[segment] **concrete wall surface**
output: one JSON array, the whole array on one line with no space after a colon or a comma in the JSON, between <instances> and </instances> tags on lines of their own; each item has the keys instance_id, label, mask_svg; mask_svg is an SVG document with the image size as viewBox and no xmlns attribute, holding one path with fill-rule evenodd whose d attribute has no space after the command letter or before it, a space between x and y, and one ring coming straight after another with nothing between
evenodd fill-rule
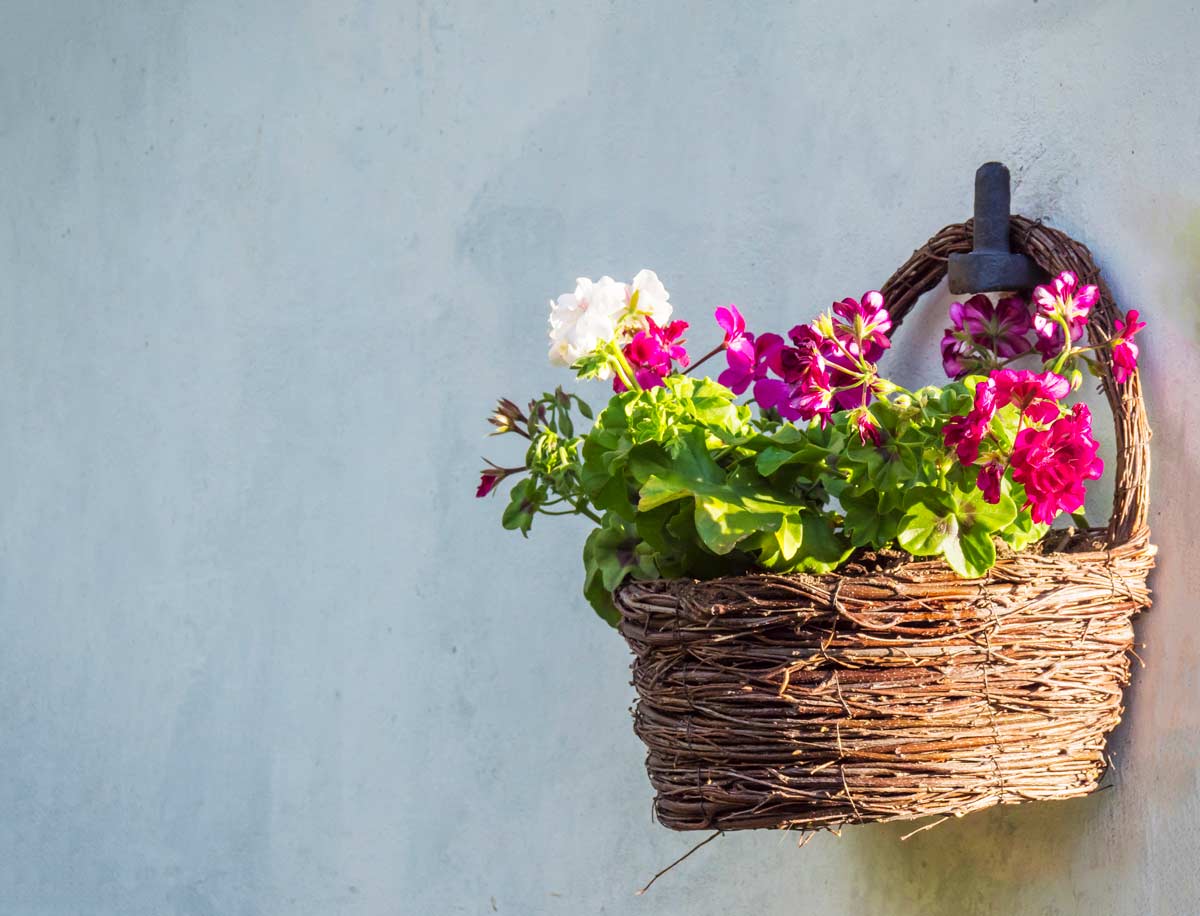
<instances>
[{"instance_id":1,"label":"concrete wall surface","mask_svg":"<svg viewBox=\"0 0 1200 916\"><path fill-rule=\"evenodd\" d=\"M1192 2L505 2L0 0L0 914L179 916L439 914L1200 914L1200 624L1200 565L1193 556L1200 490L1195 394L1200 372L1200 9ZM714 841L641 898L632 891L697 840L653 824L641 745L630 731L629 651L580 598L583 522L542 519L528 541L499 528L500 502L472 498L481 456L515 460L514 442L482 438L496 396L523 398L570 379L545 361L545 301L586 277L656 269L703 346L713 306L737 301L760 328L791 326L837 299L876 286L939 226L969 216L973 169L992 157L1013 167L1015 210L1051 221L1090 244L1123 304L1145 314L1144 379L1155 435L1156 608L1138 622L1142 659L1112 751L1111 789L1084 800L985 811L901 842L902 826L855 828L797 850L792 836L754 831ZM893 365L903 379L933 372L943 315L935 304L898 339Z\"/></svg>"}]
</instances>

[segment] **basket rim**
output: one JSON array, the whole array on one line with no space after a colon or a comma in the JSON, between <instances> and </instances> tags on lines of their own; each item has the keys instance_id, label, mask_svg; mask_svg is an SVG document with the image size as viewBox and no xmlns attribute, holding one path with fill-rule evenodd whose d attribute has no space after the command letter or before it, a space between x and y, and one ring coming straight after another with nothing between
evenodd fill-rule
<instances>
[{"instance_id":1,"label":"basket rim","mask_svg":"<svg viewBox=\"0 0 1200 916\"><path fill-rule=\"evenodd\" d=\"M1070 569L1082 570L1089 567L1104 569L1116 563L1139 559L1144 562L1143 582L1153 567L1158 548L1150 540L1149 528L1142 527L1127 540L1115 545L1107 543L1108 529L1097 527L1075 532L1065 550L1039 551L1030 549L1001 556L986 576L970 579L961 578L941 557L897 557L896 562L883 566L865 566L851 559L846 565L831 573L777 572L755 569L742 573L706 579L687 577L627 580L616 589L617 594L639 590L666 592L693 585L717 590L750 582L809 583L828 589L849 583L862 586L894 584L903 587L926 585L944 591L949 583L961 588L964 599L985 594L992 588L1006 588L1015 583ZM1067 529L1052 529L1049 535L1063 535Z\"/></svg>"}]
</instances>

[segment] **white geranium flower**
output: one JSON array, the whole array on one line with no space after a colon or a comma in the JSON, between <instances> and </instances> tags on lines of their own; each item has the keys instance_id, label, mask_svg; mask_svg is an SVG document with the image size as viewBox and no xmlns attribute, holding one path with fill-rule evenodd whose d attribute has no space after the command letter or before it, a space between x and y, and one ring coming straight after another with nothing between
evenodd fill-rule
<instances>
[{"instance_id":1,"label":"white geranium flower","mask_svg":"<svg viewBox=\"0 0 1200 916\"><path fill-rule=\"evenodd\" d=\"M642 269L635 276L629 288L629 298L635 291L639 294L635 310L640 314L650 316L658 326L665 326L669 320L673 310L669 301L669 293L654 271Z\"/></svg>"},{"instance_id":2,"label":"white geranium flower","mask_svg":"<svg viewBox=\"0 0 1200 916\"><path fill-rule=\"evenodd\" d=\"M549 331L550 344L549 359L553 365L569 367L581 359L595 352L617 336L618 325L627 304L626 286L606 276L595 282L587 278L578 278L574 294L565 294L550 302ZM600 377L609 377L607 369Z\"/></svg>"}]
</instances>

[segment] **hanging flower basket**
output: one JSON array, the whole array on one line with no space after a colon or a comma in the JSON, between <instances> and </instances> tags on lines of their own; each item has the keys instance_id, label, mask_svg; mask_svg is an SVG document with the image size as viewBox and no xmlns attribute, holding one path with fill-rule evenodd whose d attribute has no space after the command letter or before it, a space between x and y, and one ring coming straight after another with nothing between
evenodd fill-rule
<instances>
[{"instance_id":1,"label":"hanging flower basket","mask_svg":"<svg viewBox=\"0 0 1200 916\"><path fill-rule=\"evenodd\" d=\"M657 818L672 829L833 828L843 824L963 814L997 804L1079 796L1095 790L1106 766L1106 737L1120 720L1133 643L1132 617L1151 603L1146 581L1155 557L1146 526L1150 435L1137 371L1139 314L1120 313L1086 247L1042 223L1008 215L1007 170L992 162L977 173L977 220L948 226L928 241L879 289L841 302L786 335L751 333L736 305L714 310L724 339L693 363L666 289L652 270L641 270L630 283L585 279L550 305L550 362L612 385L613 396L599 413L561 388L521 406L502 399L490 422L525 441L525 464L484 469L476 496L486 496L513 478L503 526L528 533L536 515L582 515L595 523L583 549L586 599L623 635L634 653L635 731L645 743ZM910 391L881 375L879 364L905 315L950 269L952 288L1034 289L1032 298L975 296L953 304L940 352L949 383ZM1115 420L1115 504L1106 527L1091 527L1082 515L1086 483L1104 473L1087 405L1070 401L1086 370L1098 378ZM727 364L715 380L696 371L719 354Z\"/></svg>"},{"instance_id":2,"label":"hanging flower basket","mask_svg":"<svg viewBox=\"0 0 1200 916\"><path fill-rule=\"evenodd\" d=\"M817 828L936 815L957 816L997 804L1080 796L1095 790L1106 767L1105 738L1120 720L1133 640L1132 617L1151 602L1146 582L1155 552L1146 529L1150 431L1136 373L1118 385L1106 360L1100 365L1102 385L1115 418L1117 462L1114 508L1106 528L1052 531L1033 548L1001 555L985 577L964 580L942 560L922 561L890 551L859 558L832 575L750 574L709 580L671 579L626 582L616 593L620 629L634 653L635 730L645 744L657 818L671 829ZM1054 228L1014 216L1010 241L1052 276L1066 270L1100 289L1088 326L1094 344L1110 339L1120 314L1087 249ZM971 250L972 223L947 226L916 252L882 287L895 329L920 296L944 278L949 255Z\"/></svg>"}]
</instances>

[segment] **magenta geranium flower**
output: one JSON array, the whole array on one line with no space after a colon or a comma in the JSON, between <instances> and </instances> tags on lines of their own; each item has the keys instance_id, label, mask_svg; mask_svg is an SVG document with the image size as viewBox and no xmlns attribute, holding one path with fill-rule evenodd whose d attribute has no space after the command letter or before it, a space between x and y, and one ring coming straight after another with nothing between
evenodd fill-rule
<instances>
[{"instance_id":1,"label":"magenta geranium flower","mask_svg":"<svg viewBox=\"0 0 1200 916\"><path fill-rule=\"evenodd\" d=\"M787 393L777 408L785 419L819 419L822 425L826 425L835 409L839 409L837 385L841 384L845 375L836 371L836 359L846 359L836 348L836 344L811 325L797 325L788 334L795 346L782 348L778 353L776 370L788 387Z\"/></svg>"},{"instance_id":2,"label":"magenta geranium flower","mask_svg":"<svg viewBox=\"0 0 1200 916\"><path fill-rule=\"evenodd\" d=\"M882 441L882 431L876 423L870 411L865 408L860 408L852 412L851 418L860 436L861 444L866 445L868 441L878 447Z\"/></svg>"},{"instance_id":3,"label":"magenta geranium flower","mask_svg":"<svg viewBox=\"0 0 1200 916\"><path fill-rule=\"evenodd\" d=\"M974 350L971 343L958 337L953 329L946 329L941 342L941 353L944 370L949 378L959 378L967 374L971 369L976 367L978 360L971 360Z\"/></svg>"},{"instance_id":4,"label":"magenta geranium flower","mask_svg":"<svg viewBox=\"0 0 1200 916\"><path fill-rule=\"evenodd\" d=\"M1050 320L1039 325L1040 316L1035 316L1034 320L1036 333L1035 348L1046 363L1061 353L1065 346L1065 340L1062 328ZM1082 337L1082 328L1072 327L1072 344Z\"/></svg>"},{"instance_id":5,"label":"magenta geranium flower","mask_svg":"<svg viewBox=\"0 0 1200 916\"><path fill-rule=\"evenodd\" d=\"M996 405L1001 407L1011 404L1033 421L1040 423L1048 423L1058 418L1060 411L1058 401L1067 396L1071 388L1068 380L1051 372L1039 374L1026 370L1013 370L1005 369L992 372L990 377L994 383Z\"/></svg>"},{"instance_id":6,"label":"magenta geranium flower","mask_svg":"<svg viewBox=\"0 0 1200 916\"><path fill-rule=\"evenodd\" d=\"M793 327L787 334L793 345L792 348L783 348L780 352L780 374L789 381L814 369L824 371L826 367L826 358L832 347L831 342L812 325L802 324Z\"/></svg>"},{"instance_id":7,"label":"magenta geranium flower","mask_svg":"<svg viewBox=\"0 0 1200 916\"><path fill-rule=\"evenodd\" d=\"M1034 329L1038 337L1036 347L1044 359L1049 359L1059 353L1067 345L1059 319L1065 321L1070 331L1071 342L1080 340L1092 308L1099 298L1098 286L1092 285L1079 286L1076 276L1071 271L1064 271L1049 284L1041 285L1034 290L1033 298L1038 310L1033 320Z\"/></svg>"},{"instance_id":8,"label":"magenta geranium flower","mask_svg":"<svg viewBox=\"0 0 1200 916\"><path fill-rule=\"evenodd\" d=\"M977 486L981 491L986 501L992 504L999 503L1001 494L1001 485L1005 468L997 461L993 460L980 467L976 481Z\"/></svg>"},{"instance_id":9,"label":"magenta geranium flower","mask_svg":"<svg viewBox=\"0 0 1200 916\"><path fill-rule=\"evenodd\" d=\"M756 359L755 346L752 336L743 336L726 348L727 368L718 375L718 382L738 395L742 394L755 379Z\"/></svg>"},{"instance_id":10,"label":"magenta geranium flower","mask_svg":"<svg viewBox=\"0 0 1200 916\"><path fill-rule=\"evenodd\" d=\"M755 382L753 398L761 409L766 410L774 409L785 419L796 420L799 415L787 408L786 404L791 388L784 382L777 379L766 378Z\"/></svg>"},{"instance_id":11,"label":"magenta geranium flower","mask_svg":"<svg viewBox=\"0 0 1200 916\"><path fill-rule=\"evenodd\" d=\"M825 426L834 411L863 407L873 398L874 361L891 345L886 333L892 325L881 294L872 290L864 294L861 301L848 298L834 304L831 313L820 318L814 323L794 326L789 333L792 346L786 346L777 337L766 352L756 349L754 376L755 398L761 407L776 409L784 419L818 419ZM729 381L744 385L751 374L747 352L729 355ZM774 372L780 380L766 378L766 369ZM861 430L862 435L872 437L872 430Z\"/></svg>"},{"instance_id":12,"label":"magenta geranium flower","mask_svg":"<svg viewBox=\"0 0 1200 916\"><path fill-rule=\"evenodd\" d=\"M833 304L832 309L835 336L855 355L861 353L870 362L877 362L890 344L888 333L892 326L890 315L884 306L883 295L877 291L870 291L863 294L861 300L847 298Z\"/></svg>"},{"instance_id":13,"label":"magenta geranium flower","mask_svg":"<svg viewBox=\"0 0 1200 916\"><path fill-rule=\"evenodd\" d=\"M986 431L986 424L979 424L972 415L954 417L945 422L942 429L944 443L947 448L954 448L959 461L965 465L972 465L978 458L982 439Z\"/></svg>"},{"instance_id":14,"label":"magenta geranium flower","mask_svg":"<svg viewBox=\"0 0 1200 916\"><path fill-rule=\"evenodd\" d=\"M1116 383L1125 383L1136 369L1139 352L1138 346L1133 340L1134 335L1147 325L1139 320L1139 313L1135 310L1129 310L1124 320L1119 318L1114 321L1114 335L1112 349L1113 372Z\"/></svg>"},{"instance_id":15,"label":"magenta geranium flower","mask_svg":"<svg viewBox=\"0 0 1200 916\"><path fill-rule=\"evenodd\" d=\"M1097 454L1099 445L1092 435L1090 410L1083 404L1076 404L1069 413L1056 420L1048 429L1027 428L1017 435L1011 459L1014 480L1024 486L1033 521L1049 525L1060 511L1075 512L1082 506L1086 494L1085 480L1100 478L1104 464Z\"/></svg>"},{"instance_id":16,"label":"magenta geranium flower","mask_svg":"<svg viewBox=\"0 0 1200 916\"><path fill-rule=\"evenodd\" d=\"M673 321L664 326L659 326L652 318L646 317L647 328L637 333L623 349L624 356L634 370L636 383L644 389L663 386L665 377L673 371L673 361L686 368L689 362L683 335L689 324L684 321ZM618 376L613 378L613 391L625 391L625 386Z\"/></svg>"},{"instance_id":17,"label":"magenta geranium flower","mask_svg":"<svg viewBox=\"0 0 1200 916\"><path fill-rule=\"evenodd\" d=\"M762 407L773 406L764 403L758 396L759 387L767 378L768 373L773 367L777 369L779 354L785 344L779 335L767 333L756 338L751 334L745 334L731 343L726 350L727 368L718 376L718 381L736 394L743 394L751 384L755 384L755 399Z\"/></svg>"},{"instance_id":18,"label":"magenta geranium flower","mask_svg":"<svg viewBox=\"0 0 1200 916\"><path fill-rule=\"evenodd\" d=\"M729 347L738 341L746 337L746 327L744 318L735 304L731 304L727 307L718 307L714 313L715 320L724 332L723 346Z\"/></svg>"},{"instance_id":19,"label":"magenta geranium flower","mask_svg":"<svg viewBox=\"0 0 1200 916\"><path fill-rule=\"evenodd\" d=\"M802 419L806 421L818 419L822 427L826 426L830 420L835 408L832 390L818 378L814 378L804 386L793 389L789 396L779 407L780 414L786 419Z\"/></svg>"},{"instance_id":20,"label":"magenta geranium flower","mask_svg":"<svg viewBox=\"0 0 1200 916\"><path fill-rule=\"evenodd\" d=\"M506 478L511 475L525 470L525 468L505 468L484 459L489 466L482 470L476 492L476 498L482 498L488 495Z\"/></svg>"},{"instance_id":21,"label":"magenta geranium flower","mask_svg":"<svg viewBox=\"0 0 1200 916\"><path fill-rule=\"evenodd\" d=\"M986 295L978 294L963 303L953 303L950 308L950 316L955 329L966 331L974 341L1002 358L1012 358L1028 351L1027 335L1031 327L1031 318L1027 304L1019 297L1006 297L993 304Z\"/></svg>"},{"instance_id":22,"label":"magenta geranium flower","mask_svg":"<svg viewBox=\"0 0 1200 916\"><path fill-rule=\"evenodd\" d=\"M979 383L976 388L972 410L965 416L953 417L944 424L942 429L944 443L949 448L954 448L960 462L966 465L972 465L978 459L982 442L987 433L996 409L996 386L994 380L990 378Z\"/></svg>"},{"instance_id":23,"label":"magenta geranium flower","mask_svg":"<svg viewBox=\"0 0 1200 916\"><path fill-rule=\"evenodd\" d=\"M1020 297L1006 297L993 304L986 295L978 294L963 302L953 302L949 311L952 327L945 331L941 344L943 367L950 377L957 378L981 366L976 351L995 354L999 359L1011 359L1029 351L1028 333L1031 327L1031 318L1028 306Z\"/></svg>"}]
</instances>

